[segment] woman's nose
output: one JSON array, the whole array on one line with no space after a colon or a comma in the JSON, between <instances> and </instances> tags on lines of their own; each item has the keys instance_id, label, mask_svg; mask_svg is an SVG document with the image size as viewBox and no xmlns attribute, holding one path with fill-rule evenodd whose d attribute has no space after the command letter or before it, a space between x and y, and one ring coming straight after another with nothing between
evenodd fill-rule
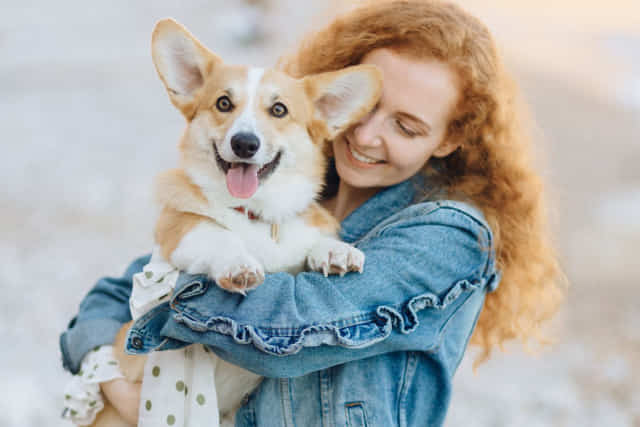
<instances>
[{"instance_id":1,"label":"woman's nose","mask_svg":"<svg viewBox=\"0 0 640 427\"><path fill-rule=\"evenodd\" d=\"M382 142L381 127L379 121L380 119L375 111L374 111L361 120L354 128L354 138L356 139L356 143L361 146L379 146Z\"/></svg>"}]
</instances>

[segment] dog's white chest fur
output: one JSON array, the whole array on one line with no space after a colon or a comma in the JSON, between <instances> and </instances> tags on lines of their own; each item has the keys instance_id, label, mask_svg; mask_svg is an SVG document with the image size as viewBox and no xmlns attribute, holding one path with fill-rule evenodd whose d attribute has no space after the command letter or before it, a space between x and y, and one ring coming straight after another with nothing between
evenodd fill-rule
<instances>
[{"instance_id":1,"label":"dog's white chest fur","mask_svg":"<svg viewBox=\"0 0 640 427\"><path fill-rule=\"evenodd\" d=\"M243 267L252 274L263 277L264 271L271 272L285 271L295 273L303 270L307 256L315 244L325 238L319 230L306 224L302 218L296 217L284 223L277 225L277 236L274 236L272 224L257 220L248 219L244 214L230 209L221 215L217 215L215 223L202 222L185 235L171 256L171 262L177 267L193 274L206 274L217 280L228 275L236 276L239 268Z\"/></svg>"},{"instance_id":2,"label":"dog's white chest fur","mask_svg":"<svg viewBox=\"0 0 640 427\"><path fill-rule=\"evenodd\" d=\"M283 224L272 224L257 220L248 220L244 218L233 218L230 227L244 243L249 253L259 261L267 272L280 272L285 271L294 274L303 270L307 254L311 249L323 236L319 230L305 223L301 217L295 217Z\"/></svg>"}]
</instances>

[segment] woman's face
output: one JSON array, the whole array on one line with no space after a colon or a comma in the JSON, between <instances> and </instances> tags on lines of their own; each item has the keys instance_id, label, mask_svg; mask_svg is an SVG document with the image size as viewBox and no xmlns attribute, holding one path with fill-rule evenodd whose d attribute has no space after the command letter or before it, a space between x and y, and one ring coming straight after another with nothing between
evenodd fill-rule
<instances>
[{"instance_id":1,"label":"woman's face","mask_svg":"<svg viewBox=\"0 0 640 427\"><path fill-rule=\"evenodd\" d=\"M434 59L415 59L388 49L375 49L365 56L362 63L377 65L383 73L383 92L379 102L372 112L334 141L333 146L337 171L343 182L356 188L386 187L400 182L416 174L431 156L445 157L458 147L454 142L444 140L450 115L458 99L459 90L456 75L445 63Z\"/></svg>"}]
</instances>

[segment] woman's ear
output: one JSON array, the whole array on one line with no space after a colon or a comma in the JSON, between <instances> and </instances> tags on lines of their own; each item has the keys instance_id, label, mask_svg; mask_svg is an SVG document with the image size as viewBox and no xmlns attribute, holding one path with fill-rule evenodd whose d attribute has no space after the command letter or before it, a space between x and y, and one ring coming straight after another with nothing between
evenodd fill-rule
<instances>
[{"instance_id":1,"label":"woman's ear","mask_svg":"<svg viewBox=\"0 0 640 427\"><path fill-rule=\"evenodd\" d=\"M188 119L195 113L195 99L198 92L204 85L206 77L210 75L215 65L222 62L220 58L215 55L205 47L179 23L171 19L163 19L156 24L152 36L152 53L153 61L160 78L165 86L172 102Z\"/></svg>"},{"instance_id":2,"label":"woman's ear","mask_svg":"<svg viewBox=\"0 0 640 427\"><path fill-rule=\"evenodd\" d=\"M378 68L372 65L360 65L345 68L339 71L323 73L306 77L303 81L306 92L312 102L314 110L314 118L325 123L329 139L332 139L368 113L378 101L382 90L382 76Z\"/></svg>"},{"instance_id":3,"label":"woman's ear","mask_svg":"<svg viewBox=\"0 0 640 427\"><path fill-rule=\"evenodd\" d=\"M452 153L462 145L457 139L453 138L448 138L443 141L440 144L433 152L432 155L433 157L442 158L447 156Z\"/></svg>"}]
</instances>

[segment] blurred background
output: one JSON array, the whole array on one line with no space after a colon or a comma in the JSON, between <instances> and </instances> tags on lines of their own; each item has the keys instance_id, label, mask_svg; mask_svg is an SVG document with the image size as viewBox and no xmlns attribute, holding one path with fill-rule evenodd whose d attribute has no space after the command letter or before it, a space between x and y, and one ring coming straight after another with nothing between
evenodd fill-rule
<instances>
[{"instance_id":1,"label":"blurred background","mask_svg":"<svg viewBox=\"0 0 640 427\"><path fill-rule=\"evenodd\" d=\"M151 30L157 19L170 16L182 22L204 43L228 61L271 66L280 54L293 51L302 34L324 23L348 2L277 0L111 1L107 2L0 0L0 127L4 154L0 174L0 288L0 326L4 347L0 354L0 426L68 426L60 417L63 387L69 376L61 367L58 338L89 288L102 275L119 275L133 258L150 250L155 211L150 194L152 179L158 172L175 165L183 120L170 104L151 63L149 44ZM640 426L640 261L640 59L640 2L636 0L581 1L573 0L459 0L460 4L484 20L494 34L533 111L538 125L542 170L551 191L554 228L563 263L572 284L567 304L549 329L556 343L532 356L513 344L473 372L474 350L469 351L457 374L447 426Z\"/></svg>"}]
</instances>

